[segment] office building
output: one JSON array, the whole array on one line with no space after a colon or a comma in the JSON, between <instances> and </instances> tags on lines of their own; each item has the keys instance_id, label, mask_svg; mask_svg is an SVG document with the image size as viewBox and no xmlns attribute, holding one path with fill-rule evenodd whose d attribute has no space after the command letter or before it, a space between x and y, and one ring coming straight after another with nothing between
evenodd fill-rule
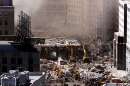
<instances>
[{"instance_id":1,"label":"office building","mask_svg":"<svg viewBox=\"0 0 130 86\"><path fill-rule=\"evenodd\" d=\"M83 9L83 0L67 0L66 3L67 1L66 6L66 12L67 20L67 24L78 25L82 25Z\"/></svg>"},{"instance_id":2,"label":"office building","mask_svg":"<svg viewBox=\"0 0 130 86\"><path fill-rule=\"evenodd\" d=\"M20 69L21 70L27 70L31 72L39 72L40 70L40 58L39 53L33 46L20 43L15 43L11 41L0 41L0 65L1 63L0 68L0 73L8 72L10 70Z\"/></svg>"},{"instance_id":3,"label":"office building","mask_svg":"<svg viewBox=\"0 0 130 86\"><path fill-rule=\"evenodd\" d=\"M130 71L130 0L127 5L127 20L126 24L127 24L126 37L127 35L126 39L127 43L126 44L126 70L129 71ZM125 30L124 29L124 31L125 31Z\"/></svg>"},{"instance_id":4,"label":"office building","mask_svg":"<svg viewBox=\"0 0 130 86\"><path fill-rule=\"evenodd\" d=\"M86 39L89 37L92 39L98 38L98 37L102 38L103 41L112 41L114 32L117 29L118 25L118 0L98 0L98 2L95 0L48 0L43 0L44 2L42 7L37 11L36 16L32 18L33 26L32 24L33 32L37 35L44 35L45 37L52 36L56 37L59 36L64 37L62 36L72 37L76 37L80 39ZM35 28L38 28L36 31ZM42 17L37 17L40 16ZM36 23L37 22L39 23Z\"/></svg>"},{"instance_id":5,"label":"office building","mask_svg":"<svg viewBox=\"0 0 130 86\"><path fill-rule=\"evenodd\" d=\"M117 68L118 69L130 71L130 33L129 35L130 31L130 22L129 17L130 19L130 13L129 15L130 11L130 1L126 0L120 0L119 3L119 31L115 33L115 37L113 43L114 47L113 45L113 54L115 61L115 65Z\"/></svg>"},{"instance_id":6,"label":"office building","mask_svg":"<svg viewBox=\"0 0 130 86\"><path fill-rule=\"evenodd\" d=\"M12 0L0 0L0 35L14 35L15 34L14 23L14 9L13 5Z\"/></svg>"}]
</instances>

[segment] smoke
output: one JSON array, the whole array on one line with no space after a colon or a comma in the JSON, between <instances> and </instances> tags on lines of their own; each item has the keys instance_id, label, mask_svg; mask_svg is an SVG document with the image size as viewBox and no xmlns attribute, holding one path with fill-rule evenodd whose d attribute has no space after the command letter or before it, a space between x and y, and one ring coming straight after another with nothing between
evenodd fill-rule
<instances>
[{"instance_id":1,"label":"smoke","mask_svg":"<svg viewBox=\"0 0 130 86\"><path fill-rule=\"evenodd\" d=\"M28 14L32 14L36 12L41 6L43 2L43 0L32 0L34 1L30 0L12 0L15 2L13 2L16 10L16 14L17 13L22 10L25 12L30 13Z\"/></svg>"},{"instance_id":2,"label":"smoke","mask_svg":"<svg viewBox=\"0 0 130 86\"><path fill-rule=\"evenodd\" d=\"M94 3L93 1L89 0L82 0L80 1L85 1L80 5L77 7L83 7L81 8L72 8L66 7L66 1L69 1L69 0L14 0L14 4L16 11L16 18L20 10L22 10L30 15L31 15L32 21L32 28L33 34L37 35L35 36L52 37L56 37L60 36L67 37L75 37L81 39L91 38L91 39L95 38L98 34L96 33L100 32L99 34L103 36L104 36L104 34L109 38L108 36L110 35L108 31L107 33L107 29L113 29L113 25L109 25L109 22L111 22L111 20L109 21L107 20L112 18L111 17L109 14L112 12L109 12L109 9L113 8L112 9L115 11L113 6L116 6L115 1L117 0L110 0L110 2L113 1L113 4L108 4L104 1L109 1L107 0L99 0L97 4L97 2ZM97 31L97 28L102 29L102 30ZM70 2L68 5L72 4L70 0ZM67 8L69 8L69 9L67 13ZM116 13L115 15L115 20L116 18ZM78 23L78 24L75 23L79 22ZM110 14L112 15L114 14ZM73 12L70 12L71 11Z\"/></svg>"}]
</instances>

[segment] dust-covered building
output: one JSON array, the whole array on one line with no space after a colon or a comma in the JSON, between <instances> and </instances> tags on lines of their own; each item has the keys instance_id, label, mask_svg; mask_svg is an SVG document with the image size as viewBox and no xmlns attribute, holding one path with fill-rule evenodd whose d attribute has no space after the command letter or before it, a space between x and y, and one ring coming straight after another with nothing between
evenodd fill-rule
<instances>
[{"instance_id":1,"label":"dust-covered building","mask_svg":"<svg viewBox=\"0 0 130 86\"><path fill-rule=\"evenodd\" d=\"M45 40L45 44L43 44L41 54L42 52L42 58L45 59L50 59L57 60L59 57L64 59L68 59L72 58L74 60L82 59L83 57L83 52L84 54L83 49L81 44L78 40L72 39L57 38L52 38L54 39L47 39Z\"/></svg>"}]
</instances>

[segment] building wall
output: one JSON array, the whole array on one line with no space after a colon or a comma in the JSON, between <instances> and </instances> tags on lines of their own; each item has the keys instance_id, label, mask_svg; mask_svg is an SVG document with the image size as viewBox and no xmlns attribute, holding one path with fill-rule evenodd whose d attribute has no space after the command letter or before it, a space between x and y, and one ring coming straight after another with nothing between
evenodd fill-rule
<instances>
[{"instance_id":1,"label":"building wall","mask_svg":"<svg viewBox=\"0 0 130 86\"><path fill-rule=\"evenodd\" d=\"M82 24L82 20L83 12L82 14L83 10L83 0L67 0L66 9L67 15L66 13L67 17L67 24L78 25L80 26Z\"/></svg>"},{"instance_id":2,"label":"building wall","mask_svg":"<svg viewBox=\"0 0 130 86\"><path fill-rule=\"evenodd\" d=\"M0 35L14 35L14 7L1 7L0 5Z\"/></svg>"},{"instance_id":3,"label":"building wall","mask_svg":"<svg viewBox=\"0 0 130 86\"><path fill-rule=\"evenodd\" d=\"M123 37L124 35L124 2L123 2L120 0L119 5L119 32Z\"/></svg>"},{"instance_id":4,"label":"building wall","mask_svg":"<svg viewBox=\"0 0 130 86\"><path fill-rule=\"evenodd\" d=\"M127 47L126 49L126 70L129 71L130 71L130 51Z\"/></svg>"},{"instance_id":5,"label":"building wall","mask_svg":"<svg viewBox=\"0 0 130 86\"><path fill-rule=\"evenodd\" d=\"M118 49L117 50L118 53L116 54L120 56L116 56L118 57L116 58L120 60L120 62L117 61L117 64L118 62L120 66L121 65L126 64L126 70L129 71L130 71L130 33L129 35L130 31L130 6L129 1L125 1L121 0L119 2L119 35L123 37L124 38L124 42L121 42L124 44L124 48L122 45L122 48Z\"/></svg>"},{"instance_id":6,"label":"building wall","mask_svg":"<svg viewBox=\"0 0 130 86\"><path fill-rule=\"evenodd\" d=\"M130 5L128 5L127 14L127 45L130 49Z\"/></svg>"},{"instance_id":7,"label":"building wall","mask_svg":"<svg viewBox=\"0 0 130 86\"><path fill-rule=\"evenodd\" d=\"M3 0L5 1L1 0L0 3L0 35L14 35L15 31L14 26L14 8L12 4L12 0Z\"/></svg>"},{"instance_id":8,"label":"building wall","mask_svg":"<svg viewBox=\"0 0 130 86\"><path fill-rule=\"evenodd\" d=\"M127 54L126 50L126 46L127 40L126 41L127 37L127 4L126 6L125 1L120 0L119 3L118 7L119 11L119 27L118 32L115 33L115 35L113 43L114 43L113 50L114 51L113 54L114 58L116 62L117 69L122 70L126 70L127 68L127 62L129 62L125 59L127 59L126 52Z\"/></svg>"},{"instance_id":9,"label":"building wall","mask_svg":"<svg viewBox=\"0 0 130 86\"><path fill-rule=\"evenodd\" d=\"M24 69L22 70L27 70L31 72L36 71L34 72L38 72L40 69L40 60L39 62L40 57L38 53L34 52L16 52L14 51L10 52L6 51L8 52L1 52L0 55L0 65L1 63L0 68L0 73L4 72L8 72L9 70L13 70L18 68L21 67Z\"/></svg>"},{"instance_id":10,"label":"building wall","mask_svg":"<svg viewBox=\"0 0 130 86\"><path fill-rule=\"evenodd\" d=\"M128 3L127 8L128 6L127 11L127 42L126 46L127 44L126 53L126 67L127 71L130 71L130 33L129 35L130 31L130 5Z\"/></svg>"},{"instance_id":11,"label":"building wall","mask_svg":"<svg viewBox=\"0 0 130 86\"><path fill-rule=\"evenodd\" d=\"M123 41L121 42L118 41L117 46L117 69L120 70L126 70L126 43L123 43ZM122 37L121 37L117 37L120 38L117 40L121 40L119 39L121 38L122 41Z\"/></svg>"}]
</instances>

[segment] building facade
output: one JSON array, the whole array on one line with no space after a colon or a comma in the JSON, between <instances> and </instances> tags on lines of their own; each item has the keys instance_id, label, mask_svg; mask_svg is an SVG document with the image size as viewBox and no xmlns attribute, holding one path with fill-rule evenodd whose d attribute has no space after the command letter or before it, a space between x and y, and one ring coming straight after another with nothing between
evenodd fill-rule
<instances>
[{"instance_id":1,"label":"building facade","mask_svg":"<svg viewBox=\"0 0 130 86\"><path fill-rule=\"evenodd\" d=\"M126 71L130 71L130 46L129 48L130 44L130 33L129 35L130 31L130 19L129 21L130 15L130 2L128 0L124 1L125 0L120 0L119 3L119 31L115 33L115 36L113 44L114 44L113 49L114 53L112 54L114 54L115 64L117 67L117 69L126 70Z\"/></svg>"},{"instance_id":2,"label":"building facade","mask_svg":"<svg viewBox=\"0 0 130 86\"><path fill-rule=\"evenodd\" d=\"M78 25L76 24L81 25L82 24L83 10L83 0L67 0L66 8L67 22L69 24L71 24Z\"/></svg>"},{"instance_id":3,"label":"building facade","mask_svg":"<svg viewBox=\"0 0 130 86\"><path fill-rule=\"evenodd\" d=\"M0 0L0 35L14 35L15 34L14 23L14 8L12 2L12 0Z\"/></svg>"},{"instance_id":4,"label":"building facade","mask_svg":"<svg viewBox=\"0 0 130 86\"><path fill-rule=\"evenodd\" d=\"M15 69L27 70L31 72L39 72L40 70L40 57L38 52L37 49L33 48L32 46L26 45L26 46L22 44L16 43L16 44L12 42L4 41L0 41L0 65L1 63L0 68L0 73L8 72L10 70L17 70Z\"/></svg>"},{"instance_id":5,"label":"building facade","mask_svg":"<svg viewBox=\"0 0 130 86\"><path fill-rule=\"evenodd\" d=\"M130 0L127 5L127 29L126 34L127 36L126 41L127 39L126 48L126 67L127 71L130 71Z\"/></svg>"}]
</instances>

